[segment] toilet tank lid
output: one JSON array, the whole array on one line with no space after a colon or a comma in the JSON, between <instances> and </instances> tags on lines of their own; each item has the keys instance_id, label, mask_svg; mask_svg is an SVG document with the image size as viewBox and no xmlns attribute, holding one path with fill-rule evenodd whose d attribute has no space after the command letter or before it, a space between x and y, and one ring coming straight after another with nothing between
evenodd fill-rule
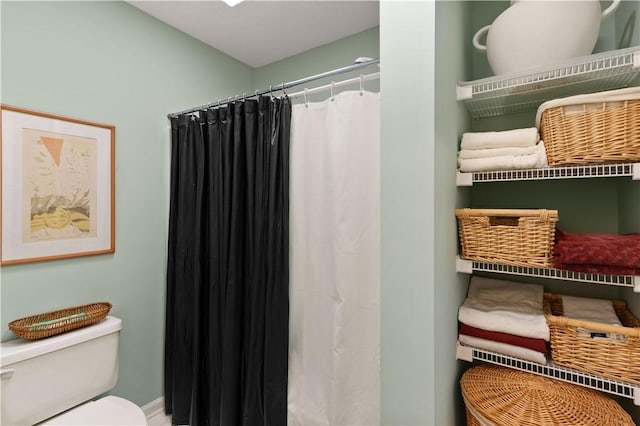
<instances>
[{"instance_id":1,"label":"toilet tank lid","mask_svg":"<svg viewBox=\"0 0 640 426\"><path fill-rule=\"evenodd\" d=\"M1 343L0 352L0 367L4 367L47 353L62 349L79 343L97 338L111 333L118 332L122 327L122 320L116 317L108 316L104 319L96 324L54 336L38 340L30 340L16 339Z\"/></svg>"}]
</instances>

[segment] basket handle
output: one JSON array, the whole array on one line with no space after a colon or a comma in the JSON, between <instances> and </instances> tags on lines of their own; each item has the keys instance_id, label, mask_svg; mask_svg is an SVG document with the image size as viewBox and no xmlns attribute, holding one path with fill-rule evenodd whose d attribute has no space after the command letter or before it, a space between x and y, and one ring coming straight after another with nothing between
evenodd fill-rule
<instances>
[{"instance_id":1,"label":"basket handle","mask_svg":"<svg viewBox=\"0 0 640 426\"><path fill-rule=\"evenodd\" d=\"M473 209L466 208L462 209L455 209L455 215L465 217L476 215L507 217L539 217L543 220L548 220L549 217L557 217L558 213L557 210L538 209Z\"/></svg>"},{"instance_id":2,"label":"basket handle","mask_svg":"<svg viewBox=\"0 0 640 426\"><path fill-rule=\"evenodd\" d=\"M640 328L617 326L595 322L575 319L551 314L546 314L548 321L550 318L558 324L564 326L568 326L590 330L597 332L602 332L618 334L623 334L630 337L640 338Z\"/></svg>"}]
</instances>

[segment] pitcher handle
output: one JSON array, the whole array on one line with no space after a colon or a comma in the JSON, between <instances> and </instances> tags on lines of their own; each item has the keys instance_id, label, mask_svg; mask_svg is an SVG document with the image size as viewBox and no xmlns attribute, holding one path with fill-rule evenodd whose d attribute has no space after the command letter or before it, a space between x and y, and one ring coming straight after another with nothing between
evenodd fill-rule
<instances>
[{"instance_id":1,"label":"pitcher handle","mask_svg":"<svg viewBox=\"0 0 640 426\"><path fill-rule=\"evenodd\" d=\"M604 10L602 14L602 18L604 18L608 16L614 12L620 4L621 0L613 0L611 5L606 9Z\"/></svg>"},{"instance_id":2,"label":"pitcher handle","mask_svg":"<svg viewBox=\"0 0 640 426\"><path fill-rule=\"evenodd\" d=\"M487 49L486 45L484 45L480 44L480 39L484 34L488 32L492 25L488 25L484 27L477 31L473 37L472 41L475 48L480 51L486 51ZM619 2L621 0L614 0Z\"/></svg>"}]
</instances>

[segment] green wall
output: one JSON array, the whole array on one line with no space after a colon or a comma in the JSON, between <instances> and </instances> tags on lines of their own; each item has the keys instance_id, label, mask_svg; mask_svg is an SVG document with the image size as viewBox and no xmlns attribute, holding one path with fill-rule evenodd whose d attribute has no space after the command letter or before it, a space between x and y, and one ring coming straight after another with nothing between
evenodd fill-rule
<instances>
[{"instance_id":1,"label":"green wall","mask_svg":"<svg viewBox=\"0 0 640 426\"><path fill-rule=\"evenodd\" d=\"M435 110L435 225L435 278L434 282L436 362L435 377L436 418L435 425L465 424L464 407L458 383L463 370L471 365L457 361L455 352L458 330L457 307L463 303L467 290L469 275L452 273L458 249L457 238L457 223L453 213L454 209L469 206L470 194L467 188L457 189L455 181L456 177L458 141L463 131L470 128L471 123L465 105L455 99L456 82L470 79L471 71L470 61L471 13L471 3L462 1L438 1L436 5L436 39L435 102L437 106Z\"/></svg>"},{"instance_id":2,"label":"green wall","mask_svg":"<svg viewBox=\"0 0 640 426\"><path fill-rule=\"evenodd\" d=\"M252 69L162 23L123 2L17 2L1 1L2 103L116 126L116 254L1 267L1 307L2 341L14 337L5 325L11 320L36 313L103 300L113 302L112 314L123 319L119 381L113 392L142 405L163 395L162 378L166 252L168 212L170 133L166 114L235 94L252 86Z\"/></svg>"},{"instance_id":3,"label":"green wall","mask_svg":"<svg viewBox=\"0 0 640 426\"><path fill-rule=\"evenodd\" d=\"M386 425L436 425L435 405L437 388L435 379L436 350L440 350L435 338L434 257L436 251L434 205L436 159L434 138L435 84L435 2L385 1L381 3L380 25L381 83L382 100L381 113L382 240L381 325L382 332L381 339L382 423Z\"/></svg>"}]
</instances>

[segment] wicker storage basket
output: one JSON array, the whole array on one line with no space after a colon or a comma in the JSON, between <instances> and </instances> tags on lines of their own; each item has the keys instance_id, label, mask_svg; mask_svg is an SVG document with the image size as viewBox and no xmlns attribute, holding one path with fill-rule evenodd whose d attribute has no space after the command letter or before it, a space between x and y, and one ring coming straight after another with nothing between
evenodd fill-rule
<instances>
[{"instance_id":1,"label":"wicker storage basket","mask_svg":"<svg viewBox=\"0 0 640 426\"><path fill-rule=\"evenodd\" d=\"M98 302L90 304L68 308L18 319L13 321L8 324L10 330L17 336L24 339L32 340L39 339L59 334L96 323L105 318L112 306L109 302Z\"/></svg>"},{"instance_id":2,"label":"wicker storage basket","mask_svg":"<svg viewBox=\"0 0 640 426\"><path fill-rule=\"evenodd\" d=\"M542 112L539 125L541 137L544 142L549 166L568 164L579 164L630 161L636 161L640 159L640 99L627 99L620 101L603 101L553 107L546 109ZM637 92L640 98L640 88L635 88Z\"/></svg>"},{"instance_id":3,"label":"wicker storage basket","mask_svg":"<svg viewBox=\"0 0 640 426\"><path fill-rule=\"evenodd\" d=\"M555 226L558 220L558 214L557 210L456 209L455 213L458 220L459 237L462 250L462 257L466 259L522 266L552 267L553 261L553 248L555 233Z\"/></svg>"},{"instance_id":4,"label":"wicker storage basket","mask_svg":"<svg viewBox=\"0 0 640 426\"><path fill-rule=\"evenodd\" d=\"M461 389L467 412L467 425L531 426L550 425L634 425L632 418L621 407L618 403L594 390L521 371L492 365L480 365L465 371L460 381Z\"/></svg>"},{"instance_id":5,"label":"wicker storage basket","mask_svg":"<svg viewBox=\"0 0 640 426\"><path fill-rule=\"evenodd\" d=\"M571 319L563 316L562 295L545 293L544 302L544 310L546 319L550 329L551 357L555 363L586 372L622 381L640 384L640 321L628 310L624 301L613 300L614 309L623 327L593 322ZM579 334L579 329L597 333L614 333L625 337L623 341L616 341L605 338L596 338L586 337L584 332Z\"/></svg>"}]
</instances>

